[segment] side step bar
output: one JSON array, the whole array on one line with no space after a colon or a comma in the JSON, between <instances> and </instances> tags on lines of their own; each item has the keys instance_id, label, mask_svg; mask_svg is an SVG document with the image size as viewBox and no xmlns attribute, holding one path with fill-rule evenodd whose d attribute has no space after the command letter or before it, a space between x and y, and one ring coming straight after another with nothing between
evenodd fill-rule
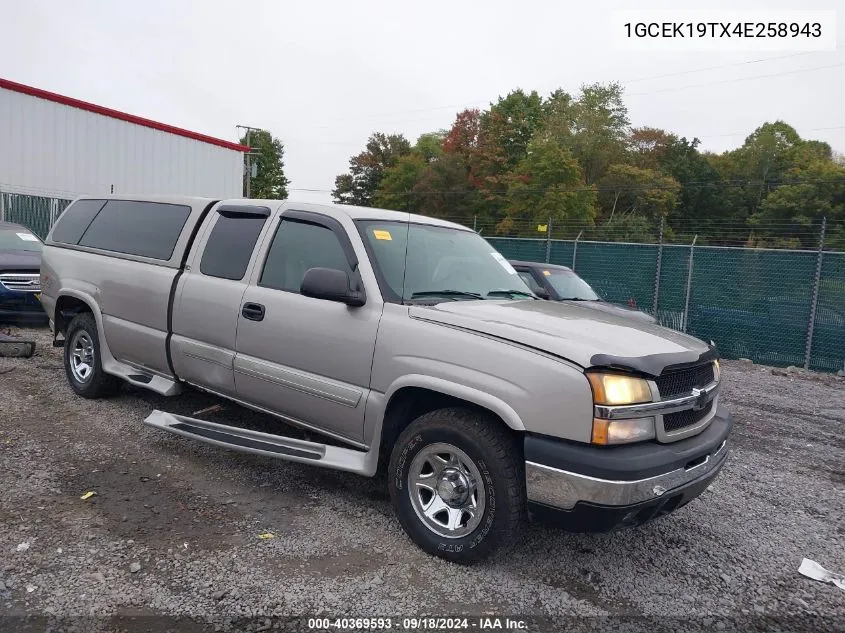
<instances>
[{"instance_id":1,"label":"side step bar","mask_svg":"<svg viewBox=\"0 0 845 633\"><path fill-rule=\"evenodd\" d=\"M324 467L367 475L370 453L362 451L302 440L285 436L265 433L173 414L155 409L143 422L147 425L216 446L278 459L318 465Z\"/></svg>"}]
</instances>

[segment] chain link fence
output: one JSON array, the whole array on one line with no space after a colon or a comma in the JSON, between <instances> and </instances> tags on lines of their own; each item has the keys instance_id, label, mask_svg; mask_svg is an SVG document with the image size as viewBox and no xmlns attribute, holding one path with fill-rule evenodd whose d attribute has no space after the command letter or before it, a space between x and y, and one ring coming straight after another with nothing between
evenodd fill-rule
<instances>
[{"instance_id":1,"label":"chain link fence","mask_svg":"<svg viewBox=\"0 0 845 633\"><path fill-rule=\"evenodd\" d=\"M825 251L824 232L785 224L753 229L732 225L716 226L714 230L731 244L755 243L755 232L778 244L816 244L816 249L756 248L711 245L703 245L694 232L683 228L665 232L656 224L633 240L630 228L617 232L562 225L533 225L514 232L523 235L544 228L542 237L497 237L491 226L480 226L474 218L453 218L456 222L473 227L507 258L565 265L575 270L607 301L627 305L655 315L661 324L716 343L723 358L748 358L759 363L784 366L793 365L824 371L845 370L845 253ZM21 224L43 238L71 200L0 192L0 219Z\"/></svg>"},{"instance_id":2,"label":"chain link fence","mask_svg":"<svg viewBox=\"0 0 845 633\"><path fill-rule=\"evenodd\" d=\"M825 251L823 228L817 236L818 250L700 246L694 236L689 244L642 243L541 238L487 237L488 241L506 257L568 266L580 275L607 301L631 306L656 316L661 324L716 343L721 355L727 358L748 358L758 363L783 366L792 365L824 371L845 370L845 253Z\"/></svg>"}]
</instances>

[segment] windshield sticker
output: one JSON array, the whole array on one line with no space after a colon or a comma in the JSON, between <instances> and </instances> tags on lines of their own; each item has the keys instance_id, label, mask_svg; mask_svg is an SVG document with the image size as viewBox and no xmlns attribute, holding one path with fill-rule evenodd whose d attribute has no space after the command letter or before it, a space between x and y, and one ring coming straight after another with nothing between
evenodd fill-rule
<instances>
[{"instance_id":1,"label":"windshield sticker","mask_svg":"<svg viewBox=\"0 0 845 633\"><path fill-rule=\"evenodd\" d=\"M390 232L386 230L375 230L374 228L373 233L374 237L378 240L383 240L392 241L392 236Z\"/></svg>"},{"instance_id":2,"label":"windshield sticker","mask_svg":"<svg viewBox=\"0 0 845 633\"><path fill-rule=\"evenodd\" d=\"M495 252L490 253L493 258L510 274L516 275L518 273L503 256L499 252Z\"/></svg>"},{"instance_id":3,"label":"windshield sticker","mask_svg":"<svg viewBox=\"0 0 845 633\"><path fill-rule=\"evenodd\" d=\"M33 241L37 242L38 238L31 234L17 232L19 233L16 233L19 238L24 241Z\"/></svg>"},{"instance_id":4,"label":"windshield sticker","mask_svg":"<svg viewBox=\"0 0 845 633\"><path fill-rule=\"evenodd\" d=\"M546 276L551 276L551 272L548 270L543 270L543 275Z\"/></svg>"}]
</instances>

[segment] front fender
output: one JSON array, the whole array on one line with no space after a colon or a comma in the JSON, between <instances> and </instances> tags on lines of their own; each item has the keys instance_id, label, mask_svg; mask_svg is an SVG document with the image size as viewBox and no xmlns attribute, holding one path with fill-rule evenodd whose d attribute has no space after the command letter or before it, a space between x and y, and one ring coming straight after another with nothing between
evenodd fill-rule
<instances>
[{"instance_id":1,"label":"front fender","mask_svg":"<svg viewBox=\"0 0 845 633\"><path fill-rule=\"evenodd\" d=\"M518 431L524 431L525 427L522 420L513 408L501 399L493 395L466 385L423 374L408 374L398 378L391 383L385 394L385 402L389 402L394 394L401 389L409 387L423 388L467 401L489 410L497 415L512 429Z\"/></svg>"}]
</instances>

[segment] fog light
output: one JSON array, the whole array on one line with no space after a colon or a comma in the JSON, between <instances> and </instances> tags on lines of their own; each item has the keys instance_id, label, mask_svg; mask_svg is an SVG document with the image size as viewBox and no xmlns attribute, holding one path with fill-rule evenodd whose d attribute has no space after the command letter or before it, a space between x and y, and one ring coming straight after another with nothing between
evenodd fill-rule
<instances>
[{"instance_id":1,"label":"fog light","mask_svg":"<svg viewBox=\"0 0 845 633\"><path fill-rule=\"evenodd\" d=\"M592 432L592 443L604 445L627 443L647 440L655 438L655 421L653 417L619 420L610 420L599 418L594 418Z\"/></svg>"}]
</instances>

